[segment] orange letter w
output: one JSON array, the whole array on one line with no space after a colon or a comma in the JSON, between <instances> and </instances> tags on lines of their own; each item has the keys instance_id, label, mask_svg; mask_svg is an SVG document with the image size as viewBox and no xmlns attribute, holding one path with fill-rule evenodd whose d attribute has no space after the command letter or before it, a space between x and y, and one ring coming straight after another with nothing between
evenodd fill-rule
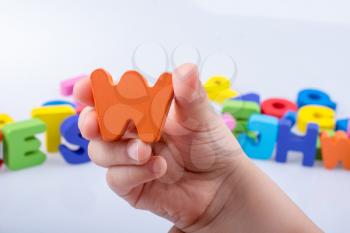
<instances>
[{"instance_id":1,"label":"orange letter w","mask_svg":"<svg viewBox=\"0 0 350 233\"><path fill-rule=\"evenodd\" d=\"M329 137L329 135L325 131L321 136L322 157L324 165L324 166L329 169L335 168L339 162L342 162L344 168L348 170L350 170L350 140L345 132L341 131L337 131L334 137Z\"/></svg>"},{"instance_id":2,"label":"orange letter w","mask_svg":"<svg viewBox=\"0 0 350 233\"><path fill-rule=\"evenodd\" d=\"M105 141L112 141L120 139L124 134L130 122L133 122L137 130L139 136L142 141L150 143L158 141L161 136L161 130L163 126L173 98L172 75L169 73L163 73L159 78L157 82L153 87L149 87L146 81L142 75L135 71L129 71L123 74L118 84L114 85L111 75L103 69L97 69L90 76L93 95L98 118L101 135Z\"/></svg>"}]
</instances>

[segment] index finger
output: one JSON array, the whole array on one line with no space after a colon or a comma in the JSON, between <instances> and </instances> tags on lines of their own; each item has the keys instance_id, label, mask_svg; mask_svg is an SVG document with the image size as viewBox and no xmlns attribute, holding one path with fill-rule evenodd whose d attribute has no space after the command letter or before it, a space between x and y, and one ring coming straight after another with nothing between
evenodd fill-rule
<instances>
[{"instance_id":1,"label":"index finger","mask_svg":"<svg viewBox=\"0 0 350 233\"><path fill-rule=\"evenodd\" d=\"M91 85L90 78L88 77L80 80L74 85L73 94L74 94L74 98L79 102L93 107L95 105L94 102Z\"/></svg>"}]
</instances>

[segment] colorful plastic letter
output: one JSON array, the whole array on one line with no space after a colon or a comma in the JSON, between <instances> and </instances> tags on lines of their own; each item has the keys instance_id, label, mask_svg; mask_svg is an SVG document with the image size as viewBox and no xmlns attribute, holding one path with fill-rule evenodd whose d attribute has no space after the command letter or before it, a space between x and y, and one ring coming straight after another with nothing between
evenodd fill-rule
<instances>
[{"instance_id":1,"label":"colorful plastic letter","mask_svg":"<svg viewBox=\"0 0 350 233\"><path fill-rule=\"evenodd\" d=\"M124 134L129 122L132 121L135 125L139 136L142 141L150 143L158 141L161 136L161 132L173 98L172 73L163 73L159 78L156 84L152 87L148 87L147 82L142 75L135 71L129 71L123 74L118 84L114 85L113 80L110 74L102 69L97 69L91 75L91 84L101 133L103 140L110 141L119 140Z\"/></svg>"},{"instance_id":2,"label":"colorful plastic letter","mask_svg":"<svg viewBox=\"0 0 350 233\"><path fill-rule=\"evenodd\" d=\"M2 155L3 151L2 139L2 135L0 135L0 169L2 167L3 163L3 153Z\"/></svg>"},{"instance_id":3,"label":"colorful plastic letter","mask_svg":"<svg viewBox=\"0 0 350 233\"><path fill-rule=\"evenodd\" d=\"M323 106L312 105L308 105L301 108L299 110L297 118L297 126L300 131L304 133L306 130L308 124L310 123L314 123L319 125L320 129L321 132L325 131L334 130L336 122L335 117L335 111L329 107Z\"/></svg>"},{"instance_id":4,"label":"colorful plastic letter","mask_svg":"<svg viewBox=\"0 0 350 233\"><path fill-rule=\"evenodd\" d=\"M251 116L255 114L259 114L260 112L260 106L254 102L250 102L237 100L226 100L223 105L222 113L230 113L237 120L239 120L248 121Z\"/></svg>"},{"instance_id":5,"label":"colorful plastic letter","mask_svg":"<svg viewBox=\"0 0 350 233\"><path fill-rule=\"evenodd\" d=\"M225 123L230 130L231 131L233 131L235 129L236 125L236 121L230 114L226 113L225 112L222 116L223 119Z\"/></svg>"},{"instance_id":6,"label":"colorful plastic letter","mask_svg":"<svg viewBox=\"0 0 350 233\"><path fill-rule=\"evenodd\" d=\"M266 160L269 159L272 155L276 142L278 130L278 122L277 118L265 115L254 115L249 119L248 127L249 131L258 132L258 136L256 140L253 139L245 134L241 134L238 138L238 140L246 154L250 157L253 158Z\"/></svg>"},{"instance_id":7,"label":"colorful plastic letter","mask_svg":"<svg viewBox=\"0 0 350 233\"><path fill-rule=\"evenodd\" d=\"M344 168L348 170L350 170L350 140L345 132L341 131L339 131L335 133L334 137L330 137L327 132L324 132L321 137L321 141L322 155L324 167L328 169L332 169L336 167L339 162L342 162Z\"/></svg>"},{"instance_id":8,"label":"colorful plastic letter","mask_svg":"<svg viewBox=\"0 0 350 233\"><path fill-rule=\"evenodd\" d=\"M341 120L337 120L336 125L336 131L342 130L343 131L347 131L349 122L350 122L349 119L339 119Z\"/></svg>"},{"instance_id":9,"label":"colorful plastic letter","mask_svg":"<svg viewBox=\"0 0 350 233\"><path fill-rule=\"evenodd\" d=\"M282 118L288 111L297 111L298 108L296 104L286 99L278 98L271 98L264 101L263 102L261 106L262 113L268 115L274 116L278 118Z\"/></svg>"},{"instance_id":10,"label":"colorful plastic letter","mask_svg":"<svg viewBox=\"0 0 350 233\"><path fill-rule=\"evenodd\" d=\"M83 74L75 77L71 78L67 80L62 81L60 85L61 95L66 96L71 96L73 94L73 90L75 83L79 81L80 79L88 77L88 75Z\"/></svg>"},{"instance_id":11,"label":"colorful plastic letter","mask_svg":"<svg viewBox=\"0 0 350 233\"><path fill-rule=\"evenodd\" d=\"M303 136L295 135L291 130L292 126L292 122L286 119L281 119L279 122L279 130L277 138L276 159L277 162L285 163L287 159L288 151L298 151L303 152L303 162L302 162L304 166L313 166L316 155L316 147L319 129L319 126L315 124L308 124L306 134Z\"/></svg>"},{"instance_id":12,"label":"colorful plastic letter","mask_svg":"<svg viewBox=\"0 0 350 233\"><path fill-rule=\"evenodd\" d=\"M259 106L260 104L260 95L256 93L250 93L242 95L241 95L232 99L236 100L240 100L243 101L254 102L258 104Z\"/></svg>"},{"instance_id":13,"label":"colorful plastic letter","mask_svg":"<svg viewBox=\"0 0 350 233\"><path fill-rule=\"evenodd\" d=\"M248 131L248 121L238 120L236 120L236 125L233 131L233 132L236 137L242 133L247 133Z\"/></svg>"},{"instance_id":14,"label":"colorful plastic letter","mask_svg":"<svg viewBox=\"0 0 350 233\"><path fill-rule=\"evenodd\" d=\"M321 141L321 137L323 133L327 133L330 137L333 137L334 136L336 131L330 130L332 131L325 131L321 133L319 133L319 136L317 142L317 154L316 159L318 160L322 160L322 154Z\"/></svg>"},{"instance_id":15,"label":"colorful plastic letter","mask_svg":"<svg viewBox=\"0 0 350 233\"><path fill-rule=\"evenodd\" d=\"M2 127L9 123L13 122L13 120L9 115L5 114L0 114L0 140L1 142L3 135L2 137L2 133L1 129L4 128Z\"/></svg>"},{"instance_id":16,"label":"colorful plastic letter","mask_svg":"<svg viewBox=\"0 0 350 233\"><path fill-rule=\"evenodd\" d=\"M237 96L238 92L234 90L231 89L231 84L230 80L226 77L222 76L214 76L210 78L209 78L205 84L204 83L204 87L207 93L209 99L218 103L221 104L227 99L229 99Z\"/></svg>"},{"instance_id":17,"label":"colorful plastic letter","mask_svg":"<svg viewBox=\"0 0 350 233\"><path fill-rule=\"evenodd\" d=\"M291 111L287 112L284 116L283 119L289 120L290 121L292 126L294 126L296 122L296 118L297 116L296 112L292 112ZM320 135L317 140L317 148L316 159L318 160L322 160L321 152L321 148ZM332 135L334 135L335 131L327 131Z\"/></svg>"},{"instance_id":18,"label":"colorful plastic letter","mask_svg":"<svg viewBox=\"0 0 350 233\"><path fill-rule=\"evenodd\" d=\"M0 169L3 163L3 153L2 142L3 138L2 131L3 126L9 123L13 122L13 119L9 116L6 114L0 114Z\"/></svg>"},{"instance_id":19,"label":"colorful plastic letter","mask_svg":"<svg viewBox=\"0 0 350 233\"><path fill-rule=\"evenodd\" d=\"M9 115L5 114L0 114L0 140L2 137L2 133L1 131L2 127L9 123L13 122L13 120Z\"/></svg>"},{"instance_id":20,"label":"colorful plastic letter","mask_svg":"<svg viewBox=\"0 0 350 233\"><path fill-rule=\"evenodd\" d=\"M46 146L48 152L57 152L61 141L60 126L65 119L70 116L75 114L75 110L71 106L63 105L59 105L57 106L48 106L36 108L32 110L32 117L37 118L41 120L46 123L47 127L46 138Z\"/></svg>"},{"instance_id":21,"label":"colorful plastic letter","mask_svg":"<svg viewBox=\"0 0 350 233\"><path fill-rule=\"evenodd\" d=\"M89 76L87 75L84 74L80 75L64 81L62 81L60 85L61 93L64 96L71 96L73 93L74 85L81 79L86 78ZM76 102L73 107L74 108L76 109L77 114L81 114L80 113L85 106L84 104L77 102Z\"/></svg>"},{"instance_id":22,"label":"colorful plastic letter","mask_svg":"<svg viewBox=\"0 0 350 233\"><path fill-rule=\"evenodd\" d=\"M236 126L234 130L234 134L237 136L241 133L247 132L247 128L249 118L253 115L255 114L259 114L260 112L260 106L255 102L242 101L240 100L229 99L229 100L224 101L222 112L231 114L236 120Z\"/></svg>"},{"instance_id":23,"label":"colorful plastic letter","mask_svg":"<svg viewBox=\"0 0 350 233\"><path fill-rule=\"evenodd\" d=\"M62 100L53 100L51 101L45 102L45 103L41 105L43 106L51 106L64 105L68 105L74 108L76 108L76 105L73 103L68 101Z\"/></svg>"},{"instance_id":24,"label":"colorful plastic letter","mask_svg":"<svg viewBox=\"0 0 350 233\"><path fill-rule=\"evenodd\" d=\"M289 120L291 122L292 126L294 126L296 122L297 118L297 116L296 112L288 111L283 117L283 119Z\"/></svg>"},{"instance_id":25,"label":"colorful plastic letter","mask_svg":"<svg viewBox=\"0 0 350 233\"><path fill-rule=\"evenodd\" d=\"M76 150L73 150L62 144L60 145L59 150L65 161L70 164L78 164L85 163L90 161L90 159L88 155L88 143L89 143L86 139L82 138L80 131L78 127L78 118L80 118L76 115L68 118L64 121L61 127L61 133L67 142L80 147Z\"/></svg>"},{"instance_id":26,"label":"colorful plastic letter","mask_svg":"<svg viewBox=\"0 0 350 233\"><path fill-rule=\"evenodd\" d=\"M9 123L13 122L13 120L9 115L5 114L0 114L0 128L1 128L5 125Z\"/></svg>"},{"instance_id":27,"label":"colorful plastic letter","mask_svg":"<svg viewBox=\"0 0 350 233\"><path fill-rule=\"evenodd\" d=\"M5 150L4 157L4 161L7 166L10 170L18 170L30 167L41 164L46 160L46 156L40 149L41 142L36 138L35 139L35 134L43 133L46 128L45 123L37 119L32 119L26 121L11 123L4 126L2 130L4 137L4 146Z\"/></svg>"},{"instance_id":28,"label":"colorful plastic letter","mask_svg":"<svg viewBox=\"0 0 350 233\"><path fill-rule=\"evenodd\" d=\"M297 103L299 108L304 106L307 105L319 105L326 106L333 109L334 110L336 110L336 103L333 102L328 94L320 90L314 89L306 89L299 92L298 97Z\"/></svg>"}]
</instances>

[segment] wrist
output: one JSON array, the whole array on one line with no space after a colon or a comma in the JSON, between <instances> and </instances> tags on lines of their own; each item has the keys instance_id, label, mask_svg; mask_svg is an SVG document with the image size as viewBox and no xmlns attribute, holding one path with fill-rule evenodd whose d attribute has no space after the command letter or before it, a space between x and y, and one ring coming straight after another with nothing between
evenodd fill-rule
<instances>
[{"instance_id":1,"label":"wrist","mask_svg":"<svg viewBox=\"0 0 350 233\"><path fill-rule=\"evenodd\" d=\"M222 181L221 185L216 194L216 198L212 202L204 213L195 223L188 227L182 230L187 233L210 233L214 232L223 233L229 232L228 229L232 229L235 224L235 219L238 219L238 216L241 210L244 209L244 203L241 197L243 196L239 193L241 192L242 180L244 180L244 174L249 161L245 154L242 152L238 155L237 155L232 159L231 168L230 170ZM220 229L225 229L224 231L220 231Z\"/></svg>"},{"instance_id":2,"label":"wrist","mask_svg":"<svg viewBox=\"0 0 350 233\"><path fill-rule=\"evenodd\" d=\"M242 232L278 232L282 233L297 232L321 232L319 228L289 199L277 185L262 172L244 155L238 158L239 162L235 163L232 173L224 180L223 184L217 194L215 199L201 219L191 228L183 230L187 233L210 233L215 232L219 233Z\"/></svg>"}]
</instances>

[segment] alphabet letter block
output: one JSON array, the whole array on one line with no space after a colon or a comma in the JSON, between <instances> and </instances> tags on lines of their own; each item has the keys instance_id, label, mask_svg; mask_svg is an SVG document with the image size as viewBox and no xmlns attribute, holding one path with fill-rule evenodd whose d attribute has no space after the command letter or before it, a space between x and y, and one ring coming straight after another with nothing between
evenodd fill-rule
<instances>
[{"instance_id":1,"label":"alphabet letter block","mask_svg":"<svg viewBox=\"0 0 350 233\"><path fill-rule=\"evenodd\" d=\"M345 132L341 131L339 131L335 133L334 137L330 137L327 132L324 132L321 136L321 141L322 155L324 167L328 169L332 169L336 167L339 162L342 162L344 168L348 170L350 170L350 140Z\"/></svg>"},{"instance_id":2,"label":"alphabet letter block","mask_svg":"<svg viewBox=\"0 0 350 233\"><path fill-rule=\"evenodd\" d=\"M0 114L0 140L1 142L3 135L2 137L2 133L1 129L4 128L2 127L9 123L13 122L13 120L9 115L5 114Z\"/></svg>"},{"instance_id":3,"label":"alphabet letter block","mask_svg":"<svg viewBox=\"0 0 350 233\"><path fill-rule=\"evenodd\" d=\"M309 105L303 107L299 109L297 120L297 126L300 131L304 133L306 130L308 124L310 123L314 123L319 125L320 129L321 132L325 131L334 130L336 122L335 117L335 111L329 107L313 105Z\"/></svg>"},{"instance_id":4,"label":"alphabet letter block","mask_svg":"<svg viewBox=\"0 0 350 233\"><path fill-rule=\"evenodd\" d=\"M238 92L234 90L231 89L231 84L230 80L226 77L222 76L214 76L210 78L209 78L207 82L203 85L207 93L209 99L218 103L221 104L227 99L229 99L237 96Z\"/></svg>"},{"instance_id":5,"label":"alphabet letter block","mask_svg":"<svg viewBox=\"0 0 350 233\"><path fill-rule=\"evenodd\" d=\"M230 113L236 120L241 121L248 121L250 117L254 114L259 114L260 112L260 106L254 102L243 101L237 100L226 100L223 105L222 113Z\"/></svg>"},{"instance_id":6,"label":"alphabet letter block","mask_svg":"<svg viewBox=\"0 0 350 233\"><path fill-rule=\"evenodd\" d=\"M278 130L278 122L277 118L269 116L263 115L254 115L249 119L248 127L249 131L259 132L256 140L255 140L245 134L241 134L238 138L239 142L248 156L252 158L263 159L265 160L271 158L276 142Z\"/></svg>"},{"instance_id":7,"label":"alphabet letter block","mask_svg":"<svg viewBox=\"0 0 350 233\"><path fill-rule=\"evenodd\" d=\"M32 110L32 117L37 118L43 121L47 125L46 140L46 146L48 152L57 152L61 141L60 127L62 122L68 117L75 114L75 110L71 106L63 105L56 106L50 106L40 107Z\"/></svg>"},{"instance_id":8,"label":"alphabet letter block","mask_svg":"<svg viewBox=\"0 0 350 233\"><path fill-rule=\"evenodd\" d=\"M349 119L339 119L341 120L337 120L336 125L336 131L342 130L343 131L347 131L348 129Z\"/></svg>"},{"instance_id":9,"label":"alphabet letter block","mask_svg":"<svg viewBox=\"0 0 350 233\"><path fill-rule=\"evenodd\" d=\"M278 118L282 118L288 111L297 111L298 108L296 104L286 99L278 98L272 98L264 101L261 106L262 112L264 114L274 116Z\"/></svg>"},{"instance_id":10,"label":"alphabet letter block","mask_svg":"<svg viewBox=\"0 0 350 233\"><path fill-rule=\"evenodd\" d=\"M291 130L292 126L292 122L283 118L279 123L279 130L277 140L276 161L278 162L285 163L287 159L288 151L298 151L303 152L303 166L313 166L316 155L316 147L319 129L319 126L315 124L308 124L307 129L305 136L299 136L294 134Z\"/></svg>"},{"instance_id":11,"label":"alphabet letter block","mask_svg":"<svg viewBox=\"0 0 350 233\"><path fill-rule=\"evenodd\" d=\"M73 150L68 147L65 145L60 145L59 149L61 154L66 162L70 164L78 164L85 163L90 161L88 154L88 143L89 143L86 139L82 138L80 131L78 127L78 116L76 115L68 118L64 121L61 127L61 133L67 142L75 145L80 147L76 150Z\"/></svg>"},{"instance_id":12,"label":"alphabet letter block","mask_svg":"<svg viewBox=\"0 0 350 233\"><path fill-rule=\"evenodd\" d=\"M242 120L238 120L237 122L236 120L236 125L233 131L233 132L236 137L240 135L242 133L248 133L248 121Z\"/></svg>"},{"instance_id":13,"label":"alphabet letter block","mask_svg":"<svg viewBox=\"0 0 350 233\"><path fill-rule=\"evenodd\" d=\"M224 101L222 112L231 114L236 120L236 126L234 130L234 134L237 136L241 133L247 132L248 126L247 128L249 118L253 115L255 114L259 114L260 112L260 106L255 102L244 101L238 100L231 99Z\"/></svg>"},{"instance_id":14,"label":"alphabet letter block","mask_svg":"<svg viewBox=\"0 0 350 233\"><path fill-rule=\"evenodd\" d=\"M325 131L321 133L319 131L319 136L317 142L317 154L316 159L318 160L322 160L322 156L321 141L321 137L323 133L327 133L330 137L333 137L334 136L336 131L331 130L329 131Z\"/></svg>"},{"instance_id":15,"label":"alphabet letter block","mask_svg":"<svg viewBox=\"0 0 350 233\"><path fill-rule=\"evenodd\" d=\"M249 93L247 94L241 95L237 97L234 98L234 100L239 100L243 101L254 102L258 104L259 106L260 104L260 95L256 93Z\"/></svg>"},{"instance_id":16,"label":"alphabet letter block","mask_svg":"<svg viewBox=\"0 0 350 233\"><path fill-rule=\"evenodd\" d=\"M78 76L77 76L67 80L61 82L60 88L61 90L61 94L64 96L71 96L73 93L74 85L81 79L86 78L89 76L84 74L83 74ZM75 108L78 115L79 114L85 106L84 104L78 102L74 104L73 108Z\"/></svg>"},{"instance_id":17,"label":"alphabet letter block","mask_svg":"<svg viewBox=\"0 0 350 233\"><path fill-rule=\"evenodd\" d=\"M77 76L67 80L62 81L60 85L61 95L66 96L71 96L73 93L73 91L75 83L79 81L80 79L88 77L88 75L83 74L78 76Z\"/></svg>"},{"instance_id":18,"label":"alphabet letter block","mask_svg":"<svg viewBox=\"0 0 350 233\"><path fill-rule=\"evenodd\" d=\"M18 170L30 167L41 164L46 160L45 154L39 150L41 143L34 135L40 133L44 132L46 127L44 123L37 119L32 119L26 121L11 123L4 126L2 130L4 137L4 145L5 149L4 158L5 163L10 170Z\"/></svg>"},{"instance_id":19,"label":"alphabet letter block","mask_svg":"<svg viewBox=\"0 0 350 233\"><path fill-rule=\"evenodd\" d=\"M307 105L319 105L326 106L334 110L336 110L336 103L334 103L331 99L328 94L320 90L312 89L306 89L299 92L298 97L297 103L299 108L304 106Z\"/></svg>"},{"instance_id":20,"label":"alphabet letter block","mask_svg":"<svg viewBox=\"0 0 350 233\"><path fill-rule=\"evenodd\" d=\"M76 108L76 105L73 103L68 101L62 100L51 100L53 101L48 101L41 105L44 106L51 106L64 105L68 105L74 108Z\"/></svg>"},{"instance_id":21,"label":"alphabet letter block","mask_svg":"<svg viewBox=\"0 0 350 233\"><path fill-rule=\"evenodd\" d=\"M230 130L231 131L233 131L235 129L236 125L236 121L230 114L226 113L225 112L222 116L223 119L225 123Z\"/></svg>"},{"instance_id":22,"label":"alphabet letter block","mask_svg":"<svg viewBox=\"0 0 350 233\"><path fill-rule=\"evenodd\" d=\"M13 120L11 117L6 114L0 114L0 169L3 163L3 148L2 143L3 137L2 130L1 130L3 126L14 121Z\"/></svg>"},{"instance_id":23,"label":"alphabet letter block","mask_svg":"<svg viewBox=\"0 0 350 233\"><path fill-rule=\"evenodd\" d=\"M283 119L289 120L290 121L292 126L294 126L296 122L297 118L297 113L292 111L288 111L283 117Z\"/></svg>"},{"instance_id":24,"label":"alphabet letter block","mask_svg":"<svg viewBox=\"0 0 350 233\"><path fill-rule=\"evenodd\" d=\"M173 98L172 75L169 73L163 73L159 78L157 82L153 87L149 87L146 81L142 75L135 71L129 71L123 74L118 84L115 87L111 75L102 69L97 69L91 75L91 82L94 100L99 122L100 130L103 140L110 141L119 140L124 134L129 122L132 121L135 125L139 136L142 141L149 143L155 142L159 140L161 136L161 132Z\"/></svg>"}]
</instances>

